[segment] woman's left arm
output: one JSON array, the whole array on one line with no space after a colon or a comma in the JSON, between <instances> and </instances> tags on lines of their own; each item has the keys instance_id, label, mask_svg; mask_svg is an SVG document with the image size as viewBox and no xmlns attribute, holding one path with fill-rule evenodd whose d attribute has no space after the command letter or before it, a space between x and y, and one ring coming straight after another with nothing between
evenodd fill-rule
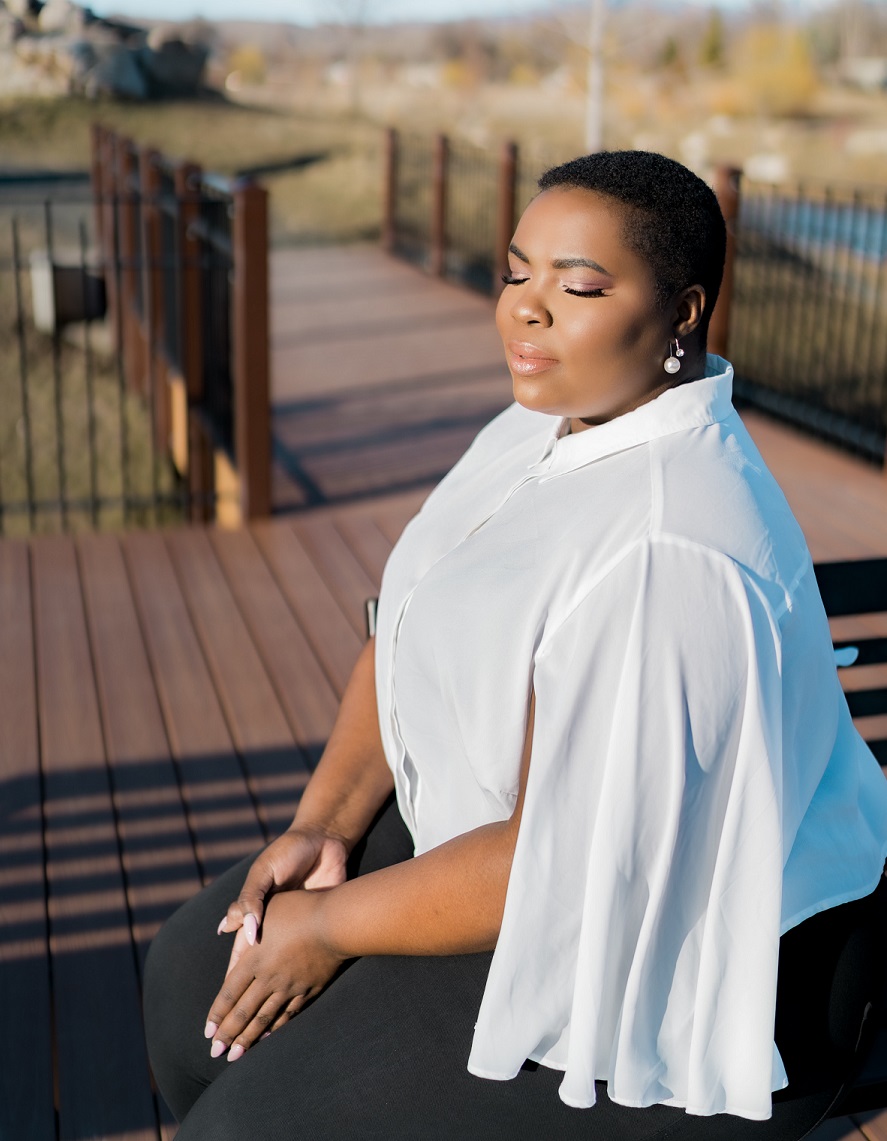
<instances>
[{"instance_id":1,"label":"woman's left arm","mask_svg":"<svg viewBox=\"0 0 887 1141\"><path fill-rule=\"evenodd\" d=\"M411 860L357 878L327 891L289 891L270 898L260 943L244 947L207 1016L216 1029L212 1049L216 1057L230 1046L229 1060L235 1060L267 1030L282 1025L325 987L344 960L365 955L439 955L478 952L496 947L528 776L536 700L531 700L517 799L511 818L469 831Z\"/></svg>"}]
</instances>

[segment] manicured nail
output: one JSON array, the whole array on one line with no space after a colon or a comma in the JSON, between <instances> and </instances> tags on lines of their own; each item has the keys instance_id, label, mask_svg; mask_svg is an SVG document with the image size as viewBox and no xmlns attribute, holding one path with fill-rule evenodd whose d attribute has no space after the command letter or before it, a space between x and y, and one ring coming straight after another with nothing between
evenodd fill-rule
<instances>
[{"instance_id":1,"label":"manicured nail","mask_svg":"<svg viewBox=\"0 0 887 1141\"><path fill-rule=\"evenodd\" d=\"M263 1040L271 1036L271 1031L266 1031L260 1036L260 1040Z\"/></svg>"},{"instance_id":2,"label":"manicured nail","mask_svg":"<svg viewBox=\"0 0 887 1141\"><path fill-rule=\"evenodd\" d=\"M227 914L222 920L219 925L217 929L217 934L221 934L227 930Z\"/></svg>"},{"instance_id":3,"label":"manicured nail","mask_svg":"<svg viewBox=\"0 0 887 1141\"><path fill-rule=\"evenodd\" d=\"M211 1058L219 1058L224 1052L226 1048L225 1043L221 1040L214 1040L211 1050Z\"/></svg>"},{"instance_id":4,"label":"manicured nail","mask_svg":"<svg viewBox=\"0 0 887 1141\"><path fill-rule=\"evenodd\" d=\"M244 1048L236 1043L231 1046L228 1055L228 1061L233 1062L242 1057L245 1052Z\"/></svg>"},{"instance_id":5,"label":"manicured nail","mask_svg":"<svg viewBox=\"0 0 887 1141\"><path fill-rule=\"evenodd\" d=\"M204 1035L206 1039L212 1039L216 1033L218 1028L216 1024L211 1021L207 1021L204 1031Z\"/></svg>"},{"instance_id":6,"label":"manicured nail","mask_svg":"<svg viewBox=\"0 0 887 1141\"><path fill-rule=\"evenodd\" d=\"M243 923L243 928L247 941L251 946L255 945L257 936L258 924L255 916L251 914L247 914L244 918Z\"/></svg>"}]
</instances>

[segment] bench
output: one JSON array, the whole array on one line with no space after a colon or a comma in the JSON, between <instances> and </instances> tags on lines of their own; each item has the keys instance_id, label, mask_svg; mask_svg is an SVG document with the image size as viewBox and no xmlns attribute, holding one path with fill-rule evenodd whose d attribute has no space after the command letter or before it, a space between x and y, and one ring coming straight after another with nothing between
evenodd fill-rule
<instances>
[{"instance_id":1,"label":"bench","mask_svg":"<svg viewBox=\"0 0 887 1141\"><path fill-rule=\"evenodd\" d=\"M815 571L826 612L830 619L836 651L853 646L858 650L856 662L840 669L851 715L856 719L865 719L858 724L862 733L880 764L887 765L887 668L883 668L887 662L887 558L817 563ZM875 1040L861 1071L847 1098L836 1108L836 1114L843 1115L878 1109L887 1105L887 990L887 986L875 1014L876 1022Z\"/></svg>"}]
</instances>

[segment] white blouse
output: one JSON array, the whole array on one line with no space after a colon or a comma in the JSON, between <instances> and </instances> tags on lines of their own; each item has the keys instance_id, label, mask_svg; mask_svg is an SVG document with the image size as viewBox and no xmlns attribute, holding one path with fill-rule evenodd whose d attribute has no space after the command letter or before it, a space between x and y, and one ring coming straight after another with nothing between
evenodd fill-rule
<instances>
[{"instance_id":1,"label":"white blouse","mask_svg":"<svg viewBox=\"0 0 887 1141\"><path fill-rule=\"evenodd\" d=\"M665 1103L702 1115L725 1111L756 1120L771 1116L771 1091L787 1084L773 1036L779 934L818 911L873 891L887 855L887 783L852 723L838 682L828 627L802 533L731 403L732 367L712 356L706 378L680 386L612 421L569 436L559 420L513 405L487 426L409 524L386 567L378 614L376 672L381 729L401 811L420 853L482 824L508 818L514 808L531 689L537 698L528 784L501 928L478 1017L468 1069L487 1079L514 1078L526 1058L565 1071L559 1096L572 1107L592 1106L595 1079L606 1080L610 1098L629 1107Z\"/></svg>"}]
</instances>

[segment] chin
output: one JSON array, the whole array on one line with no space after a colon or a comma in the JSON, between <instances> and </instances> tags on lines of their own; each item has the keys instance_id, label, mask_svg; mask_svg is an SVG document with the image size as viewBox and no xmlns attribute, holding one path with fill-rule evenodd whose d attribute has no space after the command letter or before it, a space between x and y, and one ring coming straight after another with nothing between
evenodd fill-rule
<instances>
[{"instance_id":1,"label":"chin","mask_svg":"<svg viewBox=\"0 0 887 1141\"><path fill-rule=\"evenodd\" d=\"M524 377L513 378L513 395L516 402L528 410L561 417L570 414L565 412L560 408L552 405L551 394L540 390L541 386L529 383Z\"/></svg>"}]
</instances>

